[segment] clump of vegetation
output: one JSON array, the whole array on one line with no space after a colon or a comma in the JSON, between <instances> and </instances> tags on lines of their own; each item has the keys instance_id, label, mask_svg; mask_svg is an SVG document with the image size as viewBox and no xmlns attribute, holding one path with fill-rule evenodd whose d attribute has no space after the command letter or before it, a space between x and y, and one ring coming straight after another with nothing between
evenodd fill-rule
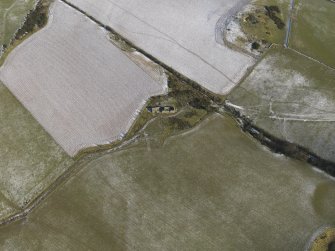
<instances>
[{"instance_id":1,"label":"clump of vegetation","mask_svg":"<svg viewBox=\"0 0 335 251\"><path fill-rule=\"evenodd\" d=\"M190 85L185 83L175 76L170 74L169 78L168 83L169 90L168 97L173 98L177 101L177 106L182 107L187 105L197 109L201 109L205 110L209 112L213 110L211 105L213 102L220 101L218 98L214 98L199 90Z\"/></svg>"},{"instance_id":2,"label":"clump of vegetation","mask_svg":"<svg viewBox=\"0 0 335 251\"><path fill-rule=\"evenodd\" d=\"M285 25L285 23L276 15L280 13L280 10L278 6L265 6L266 15L272 20L273 20L276 25L278 29L284 29Z\"/></svg>"},{"instance_id":3,"label":"clump of vegetation","mask_svg":"<svg viewBox=\"0 0 335 251\"><path fill-rule=\"evenodd\" d=\"M15 38L16 40L21 39L27 34L32 33L40 29L46 25L48 20L48 14L50 3L50 1L46 0L48 1L41 1L37 4L36 8L29 13L24 24L17 32Z\"/></svg>"},{"instance_id":4,"label":"clump of vegetation","mask_svg":"<svg viewBox=\"0 0 335 251\"><path fill-rule=\"evenodd\" d=\"M189 103L189 105L197 109L209 110L208 109L210 108L211 104L211 102L208 98L204 97L196 97L192 99Z\"/></svg>"},{"instance_id":5,"label":"clump of vegetation","mask_svg":"<svg viewBox=\"0 0 335 251\"><path fill-rule=\"evenodd\" d=\"M174 130L183 130L191 128L192 126L189 122L181 118L175 117L169 117L168 119L167 117L168 124L169 124L171 128L172 126Z\"/></svg>"},{"instance_id":6,"label":"clump of vegetation","mask_svg":"<svg viewBox=\"0 0 335 251\"><path fill-rule=\"evenodd\" d=\"M253 50L258 50L260 48L260 44L257 42L253 42L251 46Z\"/></svg>"},{"instance_id":7,"label":"clump of vegetation","mask_svg":"<svg viewBox=\"0 0 335 251\"><path fill-rule=\"evenodd\" d=\"M265 9L269 12L278 13L279 15L280 11L280 10L278 6L277 6L271 5L273 6L265 6Z\"/></svg>"},{"instance_id":8,"label":"clump of vegetation","mask_svg":"<svg viewBox=\"0 0 335 251\"><path fill-rule=\"evenodd\" d=\"M335 250L335 229L328 227L330 228L326 228L315 240L314 239L309 250L312 251L322 251L324 250L331 251Z\"/></svg>"},{"instance_id":9,"label":"clump of vegetation","mask_svg":"<svg viewBox=\"0 0 335 251\"><path fill-rule=\"evenodd\" d=\"M251 24L255 24L259 23L258 19L257 18L254 14L250 13L249 13L246 18L245 20L249 23Z\"/></svg>"},{"instance_id":10,"label":"clump of vegetation","mask_svg":"<svg viewBox=\"0 0 335 251\"><path fill-rule=\"evenodd\" d=\"M135 49L131 47L129 43L128 43L124 40L117 34L112 32L110 32L110 39L113 44L123 51L127 52L131 52L135 51Z\"/></svg>"},{"instance_id":11,"label":"clump of vegetation","mask_svg":"<svg viewBox=\"0 0 335 251\"><path fill-rule=\"evenodd\" d=\"M44 27L47 23L48 21L48 13L50 5L52 0L41 0L37 5L35 9L33 10L27 15L26 20L22 27L16 32L14 39L13 38L11 42L12 43L3 45L3 51L4 53L0 59L0 64L1 66L4 62L6 58L12 50L22 42L25 38Z\"/></svg>"},{"instance_id":12,"label":"clump of vegetation","mask_svg":"<svg viewBox=\"0 0 335 251\"><path fill-rule=\"evenodd\" d=\"M215 102L222 102L223 98L210 93L195 86L193 84L187 83L177 76L175 74L169 73L168 86L169 90L166 95L160 95L151 97L147 104L146 108L150 107L169 106L176 108L177 113L152 113L147 109L143 109L129 132L126 136L126 139L130 139L140 131L150 121L158 118L160 126L153 130L156 135L159 139L160 144L164 143L165 139L172 135L181 131L189 129L195 126L207 116L216 110L215 105L214 107Z\"/></svg>"},{"instance_id":13,"label":"clump of vegetation","mask_svg":"<svg viewBox=\"0 0 335 251\"><path fill-rule=\"evenodd\" d=\"M265 6L259 3L255 3L252 9L240 14L239 17L241 30L242 30L245 36L239 41L243 48L247 48L248 53L250 51L259 55L259 53L263 53L270 47L272 43L281 43L285 36L285 24L282 20L285 13L282 13L280 7L275 5Z\"/></svg>"}]
</instances>

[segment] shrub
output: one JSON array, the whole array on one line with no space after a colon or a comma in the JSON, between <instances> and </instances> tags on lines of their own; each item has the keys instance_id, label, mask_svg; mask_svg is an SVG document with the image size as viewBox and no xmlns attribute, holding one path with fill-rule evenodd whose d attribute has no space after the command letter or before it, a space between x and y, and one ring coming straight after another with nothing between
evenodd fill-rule
<instances>
[{"instance_id":1,"label":"shrub","mask_svg":"<svg viewBox=\"0 0 335 251\"><path fill-rule=\"evenodd\" d=\"M258 50L260 48L260 44L257 42L253 42L251 46L253 50Z\"/></svg>"},{"instance_id":2,"label":"shrub","mask_svg":"<svg viewBox=\"0 0 335 251\"><path fill-rule=\"evenodd\" d=\"M189 102L189 105L197 109L202 109L207 110L210 105L210 101L209 100L204 98L197 97L193 99Z\"/></svg>"},{"instance_id":3,"label":"shrub","mask_svg":"<svg viewBox=\"0 0 335 251\"><path fill-rule=\"evenodd\" d=\"M265 6L266 14L266 15L270 17L271 21L272 19L276 25L278 29L283 29L285 27L285 23L275 14L280 13L280 10L278 6Z\"/></svg>"}]
</instances>

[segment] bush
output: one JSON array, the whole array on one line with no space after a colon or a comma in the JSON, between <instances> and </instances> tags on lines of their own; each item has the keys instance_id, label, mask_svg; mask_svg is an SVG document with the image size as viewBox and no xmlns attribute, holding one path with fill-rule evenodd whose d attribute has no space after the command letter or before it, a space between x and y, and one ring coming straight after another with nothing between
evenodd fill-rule
<instances>
[{"instance_id":1,"label":"bush","mask_svg":"<svg viewBox=\"0 0 335 251\"><path fill-rule=\"evenodd\" d=\"M192 127L189 122L186 121L179 118L173 117L169 117L168 120L169 125L173 127L175 129L179 130L183 130L188 129Z\"/></svg>"},{"instance_id":2,"label":"bush","mask_svg":"<svg viewBox=\"0 0 335 251\"><path fill-rule=\"evenodd\" d=\"M275 14L280 13L280 10L278 6L265 6L266 14L266 15L270 17L271 21L272 19L276 25L278 29L283 29L285 27L285 23Z\"/></svg>"},{"instance_id":3,"label":"bush","mask_svg":"<svg viewBox=\"0 0 335 251\"><path fill-rule=\"evenodd\" d=\"M27 33L32 33L35 29L44 27L45 26L48 20L48 9L49 5L47 4L43 4L43 0L37 5L35 10L31 11L28 15L24 24L18 31L15 38L19 39Z\"/></svg>"},{"instance_id":4,"label":"bush","mask_svg":"<svg viewBox=\"0 0 335 251\"><path fill-rule=\"evenodd\" d=\"M253 50L258 50L260 48L260 44L257 42L253 42L251 46Z\"/></svg>"},{"instance_id":5,"label":"bush","mask_svg":"<svg viewBox=\"0 0 335 251\"><path fill-rule=\"evenodd\" d=\"M210 104L211 104L209 100L204 98L197 97L193 99L189 102L189 105L197 109L202 109L207 110L209 108Z\"/></svg>"},{"instance_id":6,"label":"bush","mask_svg":"<svg viewBox=\"0 0 335 251\"><path fill-rule=\"evenodd\" d=\"M280 13L280 10L278 6L272 6L274 5L270 6L265 6L269 11L273 12Z\"/></svg>"}]
</instances>

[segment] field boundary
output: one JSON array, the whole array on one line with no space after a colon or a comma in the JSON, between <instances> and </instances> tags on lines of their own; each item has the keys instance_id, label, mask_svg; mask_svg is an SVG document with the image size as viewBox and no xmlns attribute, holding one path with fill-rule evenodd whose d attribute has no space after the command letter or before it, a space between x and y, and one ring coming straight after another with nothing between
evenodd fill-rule
<instances>
[{"instance_id":1,"label":"field boundary","mask_svg":"<svg viewBox=\"0 0 335 251\"><path fill-rule=\"evenodd\" d=\"M335 177L335 163L331 161L323 159L308 149L297 144L286 141L278 138L269 133L257 126L253 124L252 120L247 117L243 115L232 105L226 100L224 107L226 111L234 117L238 122L243 131L248 133L263 145L264 145L270 149L275 153L280 153L297 160L303 161L311 165L328 174L333 177Z\"/></svg>"}]
</instances>

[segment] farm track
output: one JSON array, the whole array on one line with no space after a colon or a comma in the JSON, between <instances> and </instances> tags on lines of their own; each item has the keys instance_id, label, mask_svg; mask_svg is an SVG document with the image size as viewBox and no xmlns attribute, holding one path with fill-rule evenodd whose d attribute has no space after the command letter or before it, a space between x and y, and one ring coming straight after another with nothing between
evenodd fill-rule
<instances>
[{"instance_id":1,"label":"farm track","mask_svg":"<svg viewBox=\"0 0 335 251\"><path fill-rule=\"evenodd\" d=\"M331 70L334 70L335 72L335 68L324 63L323 62L312 57L307 55L306 54L299 51L290 47L288 47L286 48L296 53L313 61L324 66L325 67L326 67Z\"/></svg>"},{"instance_id":2,"label":"farm track","mask_svg":"<svg viewBox=\"0 0 335 251\"><path fill-rule=\"evenodd\" d=\"M289 44L289 40L291 32L292 26L292 15L294 8L294 0L290 0L289 15L288 14L287 29L285 38L284 47L287 48L288 48Z\"/></svg>"},{"instance_id":3,"label":"farm track","mask_svg":"<svg viewBox=\"0 0 335 251\"><path fill-rule=\"evenodd\" d=\"M60 186L66 182L82 168L82 166L86 164L90 161L97 157L94 153L83 156L79 159L77 163L76 163L61 175L57 179L54 183L31 203L25 208L20 212L5 219L0 222L0 226L4 226L15 222L24 219L27 215L41 204L51 194ZM161 66L169 72L177 76L185 82L190 85L203 92L208 97L212 98L215 94L201 86L196 82L175 70L171 67L167 65L135 45L124 37L117 33L114 29L109 26L102 23L95 18L71 3L66 0L59 0L62 2L71 7L77 11L83 14L101 27L115 35L119 37L124 41L131 47L151 60L155 63ZM235 87L236 89L253 70L259 62L261 62L266 54L265 52L262 57L258 58L257 62L251 67ZM105 151L104 153L108 153L116 151L122 147L131 143L139 136L136 135L131 139L122 143L122 144L110 150ZM304 54L287 47L287 48L313 60L330 68L335 70L335 69L331 67L326 65L321 62L310 57ZM235 119L239 118L231 109L231 107L224 106L224 111L232 114ZM263 143L261 139L256 137L252 132L253 127L251 127L246 131L250 134L256 138L259 142ZM313 153L307 153L313 156ZM280 45L272 44L275 46L279 46ZM275 147L268 146L272 149ZM262 130L257 128L260 132ZM283 143L289 143L287 142L280 142ZM283 153L289 156L289 154ZM320 161L324 161L321 158Z\"/></svg>"}]
</instances>

